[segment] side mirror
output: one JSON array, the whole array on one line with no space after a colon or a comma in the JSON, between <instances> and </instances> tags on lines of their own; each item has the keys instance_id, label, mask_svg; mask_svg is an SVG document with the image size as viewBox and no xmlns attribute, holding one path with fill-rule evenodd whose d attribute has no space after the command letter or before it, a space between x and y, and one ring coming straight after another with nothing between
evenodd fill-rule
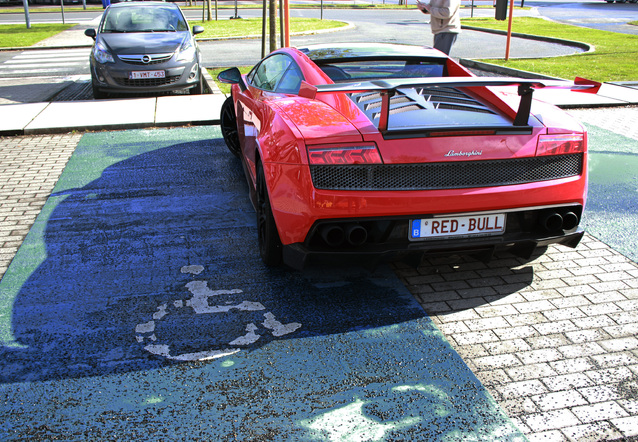
<instances>
[{"instance_id":1,"label":"side mirror","mask_svg":"<svg viewBox=\"0 0 638 442\"><path fill-rule=\"evenodd\" d=\"M217 78L220 82L228 84L238 84L243 92L247 87L243 80L241 73L237 67L234 67L223 71L218 74Z\"/></svg>"},{"instance_id":2,"label":"side mirror","mask_svg":"<svg viewBox=\"0 0 638 442\"><path fill-rule=\"evenodd\" d=\"M196 35L204 32L205 30L203 26L197 25L195 26L193 26L192 31L193 35Z\"/></svg>"},{"instance_id":3,"label":"side mirror","mask_svg":"<svg viewBox=\"0 0 638 442\"><path fill-rule=\"evenodd\" d=\"M96 30L92 28L89 28L85 30L84 34L89 37L91 37L94 41L96 38Z\"/></svg>"}]
</instances>

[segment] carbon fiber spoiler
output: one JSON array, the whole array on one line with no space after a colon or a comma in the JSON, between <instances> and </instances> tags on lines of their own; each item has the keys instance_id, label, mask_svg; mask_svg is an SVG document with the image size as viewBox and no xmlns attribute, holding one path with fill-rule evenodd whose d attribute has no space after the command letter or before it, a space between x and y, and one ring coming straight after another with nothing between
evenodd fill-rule
<instances>
[{"instance_id":1,"label":"carbon fiber spoiler","mask_svg":"<svg viewBox=\"0 0 638 442\"><path fill-rule=\"evenodd\" d=\"M390 99L398 89L432 86L457 87L518 86L518 94L521 98L513 126L526 126L529 119L532 100L532 94L535 89L551 88L556 89L568 89L574 91L590 93L598 93L601 83L577 77L573 82L558 80L532 79L525 79L510 77L424 77L422 78L411 78L349 82L341 82L333 84L313 86L303 81L299 95L314 99L317 93L347 93L376 91L381 94L382 102L381 111L378 128L382 132L387 131L390 108Z\"/></svg>"}]
</instances>

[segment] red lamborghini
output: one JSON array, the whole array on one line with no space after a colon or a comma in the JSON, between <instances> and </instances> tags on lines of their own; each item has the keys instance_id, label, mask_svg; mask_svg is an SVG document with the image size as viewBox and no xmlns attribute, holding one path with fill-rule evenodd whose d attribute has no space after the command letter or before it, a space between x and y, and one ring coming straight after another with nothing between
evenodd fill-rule
<instances>
[{"instance_id":1,"label":"red lamborghini","mask_svg":"<svg viewBox=\"0 0 638 442\"><path fill-rule=\"evenodd\" d=\"M587 185L587 139L585 129L569 115L555 107L532 99L532 90L549 86L596 91L596 84L581 79L574 84L560 81L475 76L449 57L433 49L401 45L351 44L280 49L270 54L244 76L235 67L219 74L220 81L233 84L231 95L221 109L221 132L230 151L240 158L250 187L250 198L257 212L259 249L263 261L272 267L282 263L298 269L316 258L343 258L352 263L370 260L417 259L430 254L473 254L488 259L495 250L504 249L528 258L537 247L555 243L576 247L584 232L579 226L585 202Z\"/></svg>"}]
</instances>

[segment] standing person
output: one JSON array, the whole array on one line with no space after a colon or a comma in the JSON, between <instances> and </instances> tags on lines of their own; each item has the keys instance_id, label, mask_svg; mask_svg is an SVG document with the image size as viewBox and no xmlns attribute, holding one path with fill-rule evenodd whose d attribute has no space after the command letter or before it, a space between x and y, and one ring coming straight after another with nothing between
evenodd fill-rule
<instances>
[{"instance_id":1,"label":"standing person","mask_svg":"<svg viewBox=\"0 0 638 442\"><path fill-rule=\"evenodd\" d=\"M431 17L430 21L432 33L434 34L434 48L439 50L449 55L451 48L461 31L460 16L460 0L432 0L428 3L423 3L419 0L417 0L417 7L425 14L430 13Z\"/></svg>"}]
</instances>

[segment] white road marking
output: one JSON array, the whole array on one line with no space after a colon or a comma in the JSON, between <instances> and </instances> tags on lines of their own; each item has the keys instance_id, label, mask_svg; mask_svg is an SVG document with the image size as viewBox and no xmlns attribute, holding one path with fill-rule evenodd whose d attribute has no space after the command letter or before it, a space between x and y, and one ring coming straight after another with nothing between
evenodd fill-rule
<instances>
[{"instance_id":1,"label":"white road marking","mask_svg":"<svg viewBox=\"0 0 638 442\"><path fill-rule=\"evenodd\" d=\"M170 314L168 302L157 306L157 310L153 313L151 321L137 324L135 328L137 343L152 342L143 347L152 354L165 357L169 359L184 361L204 361L234 354L240 351L239 347L251 346L263 336L257 333L259 326L254 323L247 324L245 328L246 334L231 340L228 344L230 348L189 353L177 355L172 355L168 344L156 343L158 339L155 333L156 327L156 321L160 321ZM232 310L243 311L261 311L266 309L264 305L259 302L245 300L238 304L229 302L225 305L209 305L209 299L218 297L222 295L234 295L243 293L241 289L219 290L210 290L207 281L196 280L189 282L185 286L193 296L185 301L181 299L174 300L170 305L176 309L189 307L197 314L229 314ZM294 332L300 328L303 324L295 322L284 324L277 320L272 312L266 312L262 323L263 327L271 332L274 337L280 337ZM180 268L181 273L197 275L204 271L204 266L193 265Z\"/></svg>"},{"instance_id":2,"label":"white road marking","mask_svg":"<svg viewBox=\"0 0 638 442\"><path fill-rule=\"evenodd\" d=\"M204 267L200 265L191 265L189 266L184 266L180 269L181 273L191 273L189 274L197 275L201 273L204 269Z\"/></svg>"}]
</instances>

